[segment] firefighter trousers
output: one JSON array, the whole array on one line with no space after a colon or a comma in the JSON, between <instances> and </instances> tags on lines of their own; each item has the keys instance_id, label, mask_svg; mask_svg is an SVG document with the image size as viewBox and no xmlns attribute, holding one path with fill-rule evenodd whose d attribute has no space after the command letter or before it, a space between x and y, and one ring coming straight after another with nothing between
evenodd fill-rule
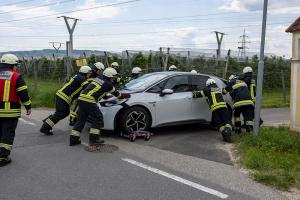
<instances>
[{"instance_id":1,"label":"firefighter trousers","mask_svg":"<svg viewBox=\"0 0 300 200\"><path fill-rule=\"evenodd\" d=\"M60 97L56 96L56 109L55 113L51 115L44 120L44 123L48 124L51 128L57 123L61 120L67 117L70 113L70 105L62 99Z\"/></svg>"},{"instance_id":2,"label":"firefighter trousers","mask_svg":"<svg viewBox=\"0 0 300 200\"><path fill-rule=\"evenodd\" d=\"M220 108L218 109L213 111L212 114L212 125L215 127L222 133L225 128L228 128L232 129L232 122L230 113L228 109L229 108Z\"/></svg>"},{"instance_id":3,"label":"firefighter trousers","mask_svg":"<svg viewBox=\"0 0 300 200\"><path fill-rule=\"evenodd\" d=\"M246 106L242 106L234 108L234 116L235 126L238 128L242 127L241 126L241 115L243 116L246 126L253 127L254 121L253 123L254 117L254 106L250 105L244 105Z\"/></svg>"},{"instance_id":4,"label":"firefighter trousers","mask_svg":"<svg viewBox=\"0 0 300 200\"><path fill-rule=\"evenodd\" d=\"M97 105L98 104L87 103L89 102L78 101L78 115L77 120L75 124L71 133L71 136L75 136L79 137L82 130L83 129L88 118L92 120L91 121L90 135L95 135L99 136L100 134L100 130L103 126L104 125L102 113Z\"/></svg>"},{"instance_id":5,"label":"firefighter trousers","mask_svg":"<svg viewBox=\"0 0 300 200\"><path fill-rule=\"evenodd\" d=\"M0 118L0 158L5 158L9 156L12 149L13 144L15 136L15 130L17 126L18 122L18 118L10 118L12 119L6 118Z\"/></svg>"}]
</instances>

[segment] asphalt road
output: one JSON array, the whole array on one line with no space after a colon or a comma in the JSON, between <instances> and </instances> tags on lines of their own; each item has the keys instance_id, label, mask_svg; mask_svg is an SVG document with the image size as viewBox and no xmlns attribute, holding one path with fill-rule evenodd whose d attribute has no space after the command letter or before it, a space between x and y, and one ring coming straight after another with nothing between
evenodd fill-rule
<instances>
[{"instance_id":1,"label":"asphalt road","mask_svg":"<svg viewBox=\"0 0 300 200\"><path fill-rule=\"evenodd\" d=\"M41 119L49 114L50 110L36 110L30 118L22 117L19 123L14 148L11 156L13 160L12 164L0 169L0 200L7 200L58 200L107 199L111 200L136 199L190 200L209 199L266 199L287 199L272 189L264 186L253 181L233 166L225 149L226 145L221 140L221 135L207 127L195 126L185 126L157 129L149 142L138 140L134 143L130 142L123 138L105 137L106 143L115 145L120 149L112 153L91 153L84 150L84 145L73 147L68 147L68 134L70 130L65 121L60 123L55 129L55 136L42 136L38 131L41 124ZM86 129L82 136L83 140L87 141Z\"/></svg>"}]
</instances>

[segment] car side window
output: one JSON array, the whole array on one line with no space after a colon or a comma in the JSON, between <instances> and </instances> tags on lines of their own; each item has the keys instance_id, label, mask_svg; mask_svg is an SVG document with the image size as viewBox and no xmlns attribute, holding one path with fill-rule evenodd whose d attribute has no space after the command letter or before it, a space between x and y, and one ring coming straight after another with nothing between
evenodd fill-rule
<instances>
[{"instance_id":1,"label":"car side window","mask_svg":"<svg viewBox=\"0 0 300 200\"><path fill-rule=\"evenodd\" d=\"M210 78L208 76L200 75L194 75L191 77L192 89L197 91L202 90L205 88L206 85L206 81Z\"/></svg>"},{"instance_id":2,"label":"car side window","mask_svg":"<svg viewBox=\"0 0 300 200\"><path fill-rule=\"evenodd\" d=\"M165 81L167 80L163 81L158 84L157 84L148 90L147 92L154 93L161 93L161 92L164 88L165 85L167 81Z\"/></svg>"},{"instance_id":3,"label":"car side window","mask_svg":"<svg viewBox=\"0 0 300 200\"><path fill-rule=\"evenodd\" d=\"M175 92L174 93L186 92L191 91L190 85L189 82L189 77L184 75L180 76L177 76L169 78L166 83L164 88L167 89L171 89Z\"/></svg>"}]
</instances>

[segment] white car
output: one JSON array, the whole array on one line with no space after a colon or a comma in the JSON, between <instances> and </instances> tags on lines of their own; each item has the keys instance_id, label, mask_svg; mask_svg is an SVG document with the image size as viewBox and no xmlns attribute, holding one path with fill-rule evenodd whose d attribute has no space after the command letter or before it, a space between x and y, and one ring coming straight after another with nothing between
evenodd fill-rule
<instances>
[{"instance_id":1,"label":"white car","mask_svg":"<svg viewBox=\"0 0 300 200\"><path fill-rule=\"evenodd\" d=\"M111 99L102 101L99 104L100 110L102 111L104 120L104 130L115 131L122 131L126 133L139 130L147 130L150 128L173 125L196 123L211 123L211 112L206 101L206 98L192 98L192 91L196 90L200 90L204 88L208 78L213 78L221 89L225 87L225 81L217 77L203 74L198 74L187 72L156 72L143 75L143 76L137 79L130 81L122 92L131 94L131 98L126 102L127 106L112 103ZM228 95L223 96L230 105L231 103L231 99Z\"/></svg>"}]
</instances>

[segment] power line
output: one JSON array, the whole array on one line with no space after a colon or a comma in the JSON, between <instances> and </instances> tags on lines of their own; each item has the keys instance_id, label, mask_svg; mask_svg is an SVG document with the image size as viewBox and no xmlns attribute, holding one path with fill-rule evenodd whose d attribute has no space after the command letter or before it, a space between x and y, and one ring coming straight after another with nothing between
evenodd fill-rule
<instances>
[{"instance_id":1,"label":"power line","mask_svg":"<svg viewBox=\"0 0 300 200\"><path fill-rule=\"evenodd\" d=\"M8 6L20 4L34 1L36 0L25 0L23 1L17 2L5 4L0 5L0 7L4 6Z\"/></svg>"},{"instance_id":2,"label":"power line","mask_svg":"<svg viewBox=\"0 0 300 200\"><path fill-rule=\"evenodd\" d=\"M137 2L143 0L128 0L130 1L126 1L117 3L108 4L99 6L96 6L88 8L74 10L58 13L56 14L52 14L39 16L24 18L12 20L2 21L0 21L0 23L14 22L26 20L35 19L41 18L48 17L56 16L66 14L77 12L90 10L95 9L106 7L121 5L126 4Z\"/></svg>"},{"instance_id":3,"label":"power line","mask_svg":"<svg viewBox=\"0 0 300 200\"><path fill-rule=\"evenodd\" d=\"M72 1L76 1L74 0L67 0L63 1L60 1L52 3L45 4L31 7L28 7L20 9L10 11L0 12L0 14L13 13L22 11L26 10L30 10L41 7L50 6L58 4L62 4L67 3Z\"/></svg>"}]
</instances>

